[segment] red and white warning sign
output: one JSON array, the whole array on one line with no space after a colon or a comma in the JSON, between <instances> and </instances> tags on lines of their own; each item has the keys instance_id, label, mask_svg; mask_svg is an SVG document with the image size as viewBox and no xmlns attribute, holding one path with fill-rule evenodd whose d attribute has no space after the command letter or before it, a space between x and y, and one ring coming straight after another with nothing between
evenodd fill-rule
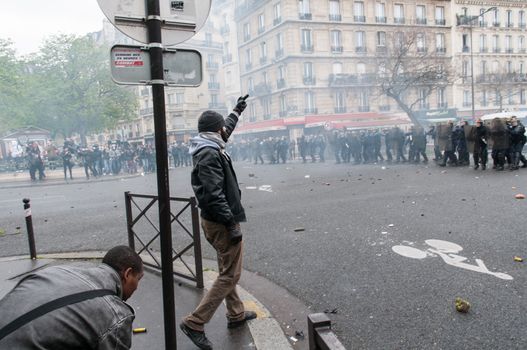
<instances>
[{"instance_id":1,"label":"red and white warning sign","mask_svg":"<svg viewBox=\"0 0 527 350\"><path fill-rule=\"evenodd\" d=\"M112 58L114 67L133 67L144 66L145 62L144 61L143 52L139 49L121 49L112 51L113 56Z\"/></svg>"}]
</instances>

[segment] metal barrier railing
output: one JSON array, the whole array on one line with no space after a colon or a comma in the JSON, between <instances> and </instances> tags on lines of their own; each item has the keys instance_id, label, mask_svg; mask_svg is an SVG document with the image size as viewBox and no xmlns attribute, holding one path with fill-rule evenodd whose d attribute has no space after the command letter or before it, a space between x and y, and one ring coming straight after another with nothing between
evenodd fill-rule
<instances>
[{"instance_id":1,"label":"metal barrier railing","mask_svg":"<svg viewBox=\"0 0 527 350\"><path fill-rule=\"evenodd\" d=\"M345 348L331 329L331 320L324 313L308 314L308 328L309 350L345 350Z\"/></svg>"},{"instance_id":2,"label":"metal barrier railing","mask_svg":"<svg viewBox=\"0 0 527 350\"><path fill-rule=\"evenodd\" d=\"M178 202L183 204L183 207L175 214L171 212L171 223L177 223L182 230L192 239L192 243L180 248L179 251L173 248L172 262L179 260L190 274L174 271L174 275L196 282L197 288L203 288L203 270L198 210L195 197L186 198L176 197L170 197L171 202ZM162 266L159 258L152 253L152 246L160 236L161 232L147 215L148 211L152 208L159 198L153 195L133 194L128 191L125 194L126 217L129 245L135 251L139 254L146 253L151 257L154 263L144 262L145 265L160 270ZM134 228L143 218L147 221L150 226L154 229L155 234L152 238L148 239L141 238ZM192 247L194 251L194 271L183 259L183 255L191 249ZM182 214L190 209L191 221L191 230L181 221ZM148 201L141 206L136 199L145 199ZM139 212L135 218L133 214L133 205ZM141 247L139 251L136 248L136 240L140 243Z\"/></svg>"}]
</instances>

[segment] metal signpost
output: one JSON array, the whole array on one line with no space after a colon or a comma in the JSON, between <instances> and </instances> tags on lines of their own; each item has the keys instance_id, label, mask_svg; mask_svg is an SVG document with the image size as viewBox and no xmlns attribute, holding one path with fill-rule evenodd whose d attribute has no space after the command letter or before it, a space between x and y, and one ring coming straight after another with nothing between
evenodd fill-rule
<instances>
[{"instance_id":1,"label":"metal signpost","mask_svg":"<svg viewBox=\"0 0 527 350\"><path fill-rule=\"evenodd\" d=\"M187 55L179 55L192 64L192 55L200 58L198 70L194 61L194 73L192 73L193 65L182 70L178 68L186 65L171 63L168 70L164 70L164 46L177 44L189 39L204 25L210 10L212 0L98 0L99 6L111 23L126 35L140 42L148 44L149 58L141 47L117 46L112 49L112 74L115 81L124 84L143 84L152 85L158 192L162 273L165 344L167 350L177 350L172 251L172 239L170 209L170 200L164 86L198 86L201 82L201 56L187 50ZM150 75L144 70L144 68L150 66ZM184 50L176 50L176 61L179 51L184 52ZM172 80L169 85L168 80Z\"/></svg>"}]
</instances>

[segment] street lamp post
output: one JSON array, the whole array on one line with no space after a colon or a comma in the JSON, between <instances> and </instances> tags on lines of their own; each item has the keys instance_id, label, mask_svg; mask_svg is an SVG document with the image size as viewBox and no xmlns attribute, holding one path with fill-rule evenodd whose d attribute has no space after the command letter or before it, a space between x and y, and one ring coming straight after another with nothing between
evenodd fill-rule
<instances>
[{"instance_id":1,"label":"street lamp post","mask_svg":"<svg viewBox=\"0 0 527 350\"><path fill-rule=\"evenodd\" d=\"M459 17L462 19L460 25L465 25L469 24L470 46L470 55L471 77L471 102L472 118L476 117L475 116L475 103L474 80L474 74L473 51L473 22L477 19L481 17L488 12L493 11L491 10L496 10L496 7L492 7L482 12L476 16L468 16L464 15Z\"/></svg>"}]
</instances>

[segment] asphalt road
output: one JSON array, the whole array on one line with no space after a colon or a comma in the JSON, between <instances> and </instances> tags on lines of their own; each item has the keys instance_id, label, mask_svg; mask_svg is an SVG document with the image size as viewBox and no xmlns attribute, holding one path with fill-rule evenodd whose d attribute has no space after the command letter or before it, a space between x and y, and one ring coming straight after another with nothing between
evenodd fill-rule
<instances>
[{"instance_id":1,"label":"asphalt road","mask_svg":"<svg viewBox=\"0 0 527 350\"><path fill-rule=\"evenodd\" d=\"M328 162L311 164L257 165L237 162L236 167L243 194L242 200L248 215L248 222L243 224L245 248L244 267L261 275L286 288L316 312L329 311L339 338L350 349L527 349L527 305L525 289L527 282L527 262L514 262L514 256L527 257L527 238L525 226L526 200L515 200L516 193L526 193L527 169L514 172L476 171L469 168L440 168L433 165L335 165ZM38 252L106 249L113 245L127 243L123 192L156 194L156 176L149 175L138 178L108 182L22 188L0 188L0 227L8 233L0 238L0 256L28 253L21 198L31 197ZM183 198L192 195L188 168L171 170L171 194ZM468 300L472 306L467 314L458 313L453 305L456 296ZM213 252L204 241L204 257L214 258ZM184 246L183 239L175 238L175 247ZM156 210L150 212L150 220L155 224ZM17 227L21 227L22 234L14 234Z\"/></svg>"}]
</instances>

